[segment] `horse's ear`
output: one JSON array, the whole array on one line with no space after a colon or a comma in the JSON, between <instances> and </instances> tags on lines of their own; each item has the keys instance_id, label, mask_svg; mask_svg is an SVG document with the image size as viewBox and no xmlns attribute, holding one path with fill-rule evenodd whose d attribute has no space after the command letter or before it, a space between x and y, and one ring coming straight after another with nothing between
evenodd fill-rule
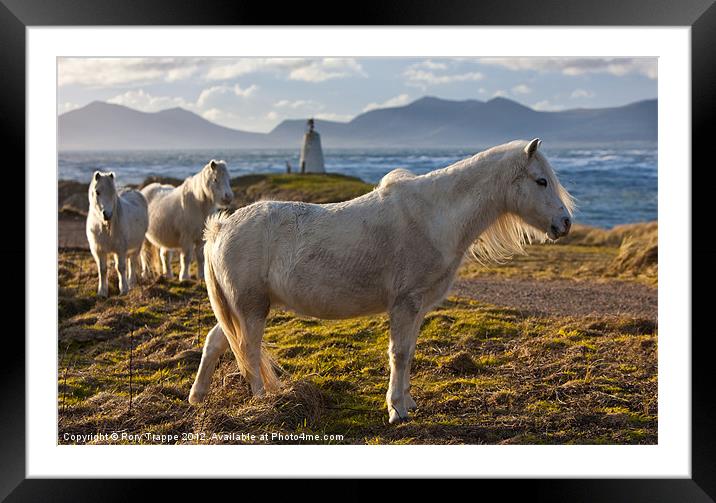
<instances>
[{"instance_id":1,"label":"horse's ear","mask_svg":"<svg viewBox=\"0 0 716 503\"><path fill-rule=\"evenodd\" d=\"M216 163L216 162L213 158L210 162L210 165L211 169L215 169L217 164Z\"/></svg>"},{"instance_id":2,"label":"horse's ear","mask_svg":"<svg viewBox=\"0 0 716 503\"><path fill-rule=\"evenodd\" d=\"M526 146L524 150L527 155L528 159L531 159L534 155L541 144L542 143L540 139L536 138L535 138Z\"/></svg>"},{"instance_id":3,"label":"horse's ear","mask_svg":"<svg viewBox=\"0 0 716 503\"><path fill-rule=\"evenodd\" d=\"M102 174L98 171L95 171L93 177L94 181L98 181L101 175Z\"/></svg>"},{"instance_id":4,"label":"horse's ear","mask_svg":"<svg viewBox=\"0 0 716 503\"><path fill-rule=\"evenodd\" d=\"M109 177L113 179L115 178L115 174L114 172L110 172L109 175Z\"/></svg>"}]
</instances>

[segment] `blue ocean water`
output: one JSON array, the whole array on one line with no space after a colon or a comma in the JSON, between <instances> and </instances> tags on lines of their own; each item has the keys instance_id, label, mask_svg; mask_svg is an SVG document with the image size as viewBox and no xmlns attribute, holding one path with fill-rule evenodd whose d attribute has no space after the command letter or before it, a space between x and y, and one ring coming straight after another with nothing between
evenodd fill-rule
<instances>
[{"instance_id":1,"label":"blue ocean water","mask_svg":"<svg viewBox=\"0 0 716 503\"><path fill-rule=\"evenodd\" d=\"M562 183L577 199L578 209L574 220L579 223L607 228L620 224L652 220L657 219L657 146L652 145L638 148L595 148L543 149ZM294 168L298 166L298 150L276 149L236 150L210 151L195 150L177 151L67 151L59 153L58 179L88 181L95 169L116 171L119 182L125 184L138 183L151 175L157 175L184 178L196 172L211 158L226 160L232 176L255 173L284 172L287 160ZM359 177L369 183L377 183L387 172L399 167L405 168L416 174L422 174L443 167L471 155L476 151L431 149L361 150L353 149L331 150L325 149L324 154L327 171Z\"/></svg>"}]
</instances>

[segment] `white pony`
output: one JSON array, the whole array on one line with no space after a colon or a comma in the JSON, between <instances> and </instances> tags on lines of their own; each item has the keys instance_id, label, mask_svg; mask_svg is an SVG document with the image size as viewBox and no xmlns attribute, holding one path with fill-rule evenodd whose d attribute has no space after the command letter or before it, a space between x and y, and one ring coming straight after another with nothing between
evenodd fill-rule
<instances>
[{"instance_id":1,"label":"white pony","mask_svg":"<svg viewBox=\"0 0 716 503\"><path fill-rule=\"evenodd\" d=\"M96 262L99 276L98 296L106 297L108 293L107 266L107 254L114 254L116 268L119 278L119 294L126 294L130 288L136 284L139 271L141 250L148 224L148 205L143 195L138 190L128 189L118 193L115 184L115 174L95 171L88 190L89 210L86 222L86 232L92 254Z\"/></svg>"},{"instance_id":2,"label":"white pony","mask_svg":"<svg viewBox=\"0 0 716 503\"><path fill-rule=\"evenodd\" d=\"M530 142L516 141L490 149L448 167L418 177L399 169L388 174L373 192L346 202L321 205L292 202L259 202L240 209L231 215L217 214L208 219L205 233L206 275L207 290L218 323L207 336L200 366L188 400L194 404L204 401L218 357L230 346L255 396L279 386L272 362L261 345L267 315L272 306L282 305L301 314L326 319L339 319L388 312L390 323L389 357L391 373L386 397L390 424L408 418L408 410L417 407L410 393L409 371L423 315L444 298L468 249L479 261L501 261L522 250L534 238L557 239L570 231L573 203L569 193L561 186L545 157L538 151L539 139Z\"/></svg>"},{"instance_id":3,"label":"white pony","mask_svg":"<svg viewBox=\"0 0 716 503\"><path fill-rule=\"evenodd\" d=\"M181 249L180 262L181 266L179 278L183 281L189 279L189 268L195 251L198 268L198 278L204 278L203 234L204 224L208 215L214 212L218 204L227 205L234 199L230 184L230 178L225 162L211 159L200 172L188 178L178 187L153 183L143 188L142 192L149 203L149 226L146 237L151 244L159 248L162 272L166 277L172 277L170 249ZM143 257L144 272L148 270L147 258Z\"/></svg>"}]
</instances>

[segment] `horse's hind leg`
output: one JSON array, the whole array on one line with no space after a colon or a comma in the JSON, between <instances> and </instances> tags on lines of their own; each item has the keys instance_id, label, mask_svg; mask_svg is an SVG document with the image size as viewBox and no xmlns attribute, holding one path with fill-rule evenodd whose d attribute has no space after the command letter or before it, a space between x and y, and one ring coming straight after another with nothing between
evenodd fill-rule
<instances>
[{"instance_id":1,"label":"horse's hind leg","mask_svg":"<svg viewBox=\"0 0 716 503\"><path fill-rule=\"evenodd\" d=\"M139 253L137 252L132 254L128 258L128 284L129 288L136 286L138 281L140 270L140 262Z\"/></svg>"},{"instance_id":2,"label":"horse's hind leg","mask_svg":"<svg viewBox=\"0 0 716 503\"><path fill-rule=\"evenodd\" d=\"M409 400L407 404L405 391L410 386L405 377L409 375L409 367L412 348L417 337L422 316L414 301L410 298L398 300L390 312L390 338L388 351L391 371L388 391L386 397L389 413L389 420L391 424L408 419L408 405L412 405Z\"/></svg>"},{"instance_id":3,"label":"horse's hind leg","mask_svg":"<svg viewBox=\"0 0 716 503\"><path fill-rule=\"evenodd\" d=\"M247 366L246 373L252 392L253 396L263 396L265 392L265 388L261 371L262 338L264 334L266 315L256 315L243 316L242 330L246 348Z\"/></svg>"},{"instance_id":4,"label":"horse's hind leg","mask_svg":"<svg viewBox=\"0 0 716 503\"><path fill-rule=\"evenodd\" d=\"M171 266L172 254L171 250L162 247L160 250L160 259L162 270L162 275L169 279L173 278L173 272Z\"/></svg>"},{"instance_id":5,"label":"horse's hind leg","mask_svg":"<svg viewBox=\"0 0 716 503\"><path fill-rule=\"evenodd\" d=\"M193 406L203 402L208 392L213 374L220 356L228 349L229 343L219 325L217 323L209 332L206 338L198 371L190 392L189 401Z\"/></svg>"}]
</instances>

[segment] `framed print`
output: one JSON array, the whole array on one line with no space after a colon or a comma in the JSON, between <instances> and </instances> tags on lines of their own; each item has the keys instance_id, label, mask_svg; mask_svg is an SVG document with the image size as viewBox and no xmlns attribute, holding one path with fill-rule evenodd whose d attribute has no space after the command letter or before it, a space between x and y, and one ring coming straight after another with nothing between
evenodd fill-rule
<instances>
[{"instance_id":1,"label":"framed print","mask_svg":"<svg viewBox=\"0 0 716 503\"><path fill-rule=\"evenodd\" d=\"M3 1L3 113L10 159L25 159L25 339L5 373L10 407L3 409L2 490L10 502L54 496L79 501L122 486L127 478L439 478L522 479L516 487L551 495L549 500L710 501L716 493L707 344L692 319L692 305L708 301L692 292L691 269L711 256L710 245L691 246L710 210L692 211L692 202L708 201L707 169L692 169L705 162L716 75L709 57L716 20L716 6L696 1L677 7L630 2L615 10L587 3L536 7L519 2L482 7L366 6L347 27L294 16L292 7L273 18L246 5L195 8L151 2L140 14L125 6L99 3L65 6ZM696 278L705 284L708 266Z\"/></svg>"}]
</instances>

